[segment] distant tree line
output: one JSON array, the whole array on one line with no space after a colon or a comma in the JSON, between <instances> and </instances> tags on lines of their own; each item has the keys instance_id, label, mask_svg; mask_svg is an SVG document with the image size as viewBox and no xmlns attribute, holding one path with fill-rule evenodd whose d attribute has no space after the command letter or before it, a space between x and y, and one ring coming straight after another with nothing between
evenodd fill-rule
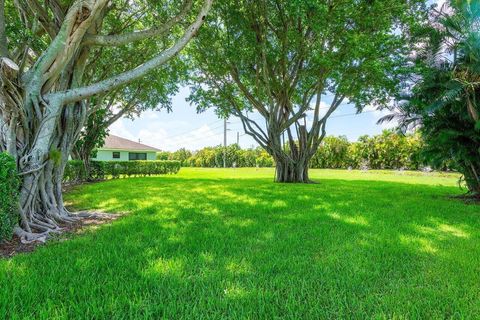
<instances>
[{"instance_id":1,"label":"distant tree line","mask_svg":"<svg viewBox=\"0 0 480 320\"><path fill-rule=\"evenodd\" d=\"M183 148L173 152L164 151L157 153L157 160L175 160L180 161L182 166L187 167L223 167L224 155L225 150L225 161L226 167L271 167L274 165L273 158L265 151L261 147L255 148L243 149L237 144L233 144L224 148L223 146L207 147L197 151L190 151Z\"/></svg>"},{"instance_id":2,"label":"distant tree line","mask_svg":"<svg viewBox=\"0 0 480 320\"><path fill-rule=\"evenodd\" d=\"M417 170L423 167L422 154L422 140L420 136L412 134L405 135L386 130L381 134L373 136L361 136L357 142L349 142L345 136L329 136L324 139L309 163L309 168L358 169L400 169ZM172 152L164 151L157 153L157 160L179 160L182 166L191 167L223 167L223 157L225 152L227 167L271 167L275 165L273 158L260 147L256 148L242 149L238 144L231 144L226 149L222 146L206 147L197 151L190 151L184 148ZM440 169L446 168L443 165Z\"/></svg>"}]
</instances>

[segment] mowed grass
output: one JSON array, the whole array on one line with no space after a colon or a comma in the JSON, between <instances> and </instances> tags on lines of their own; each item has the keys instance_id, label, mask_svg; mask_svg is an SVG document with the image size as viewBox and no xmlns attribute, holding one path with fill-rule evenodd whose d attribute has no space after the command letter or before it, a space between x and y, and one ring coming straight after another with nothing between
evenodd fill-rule
<instances>
[{"instance_id":1,"label":"mowed grass","mask_svg":"<svg viewBox=\"0 0 480 320\"><path fill-rule=\"evenodd\" d=\"M124 218L64 241L53 241L30 254L21 254L9 260L0 260L0 318L89 319L163 318L174 319L254 319L409 318L478 318L480 314L480 208L448 197L462 192L457 185L457 176L453 174L428 174L407 172L312 170L311 176L318 184L300 185L272 183L273 169L189 169L183 168L178 175L115 180L79 187L67 194L66 199L72 208L127 213Z\"/></svg>"}]
</instances>

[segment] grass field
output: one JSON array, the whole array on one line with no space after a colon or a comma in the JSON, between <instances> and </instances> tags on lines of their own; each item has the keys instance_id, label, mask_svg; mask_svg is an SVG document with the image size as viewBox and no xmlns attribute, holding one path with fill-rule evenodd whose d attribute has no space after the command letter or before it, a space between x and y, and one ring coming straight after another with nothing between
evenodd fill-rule
<instances>
[{"instance_id":1,"label":"grass field","mask_svg":"<svg viewBox=\"0 0 480 320\"><path fill-rule=\"evenodd\" d=\"M309 319L330 318L477 318L480 314L480 206L462 203L447 196L460 193L456 176L405 172L312 170L311 177L320 183L307 185L272 184L273 169L184 169L178 175L117 180L77 187L65 197L72 208L127 213L126 217L65 241L53 241L30 254L19 255L9 260L0 260L0 314L8 318L115 319L136 318L202 319L239 318L265 319L284 318Z\"/></svg>"}]
</instances>

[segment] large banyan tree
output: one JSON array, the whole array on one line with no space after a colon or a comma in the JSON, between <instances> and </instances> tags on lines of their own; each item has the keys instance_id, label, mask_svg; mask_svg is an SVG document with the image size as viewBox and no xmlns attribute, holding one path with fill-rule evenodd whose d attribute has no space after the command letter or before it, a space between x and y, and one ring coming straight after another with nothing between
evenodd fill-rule
<instances>
[{"instance_id":1,"label":"large banyan tree","mask_svg":"<svg viewBox=\"0 0 480 320\"><path fill-rule=\"evenodd\" d=\"M420 0L364 0L352 1L330 0L325 1L311 0L227 0L216 3L214 11L197 40L191 53L196 69L193 79L191 100L197 103L200 109L214 107L224 116L233 115L240 118L247 133L274 158L276 165L276 182L309 182L308 163L325 136L328 117L344 103L354 103L360 111L367 104L384 104L398 88L399 79L403 73L405 59L411 51L410 42L412 28L418 23L425 20L425 3ZM283 143L283 135L287 141Z\"/></svg>"},{"instance_id":2,"label":"large banyan tree","mask_svg":"<svg viewBox=\"0 0 480 320\"><path fill-rule=\"evenodd\" d=\"M76 217L68 212L63 204L61 183L66 161L85 123L92 97L101 95L129 84L167 63L178 54L197 33L211 6L212 0L178 2L180 1L96 0L39 1L35 0L0 0L0 151L6 151L15 158L22 182L19 206L21 221L15 232L25 241L44 239L49 233L58 231L62 224L72 222ZM108 57L115 66L101 77L86 76L90 65L103 58L101 47L128 49L139 54L129 56L137 61L134 68L129 62L124 70L118 71L125 56L118 51L110 50ZM145 56L140 43L159 39L158 51Z\"/></svg>"}]
</instances>

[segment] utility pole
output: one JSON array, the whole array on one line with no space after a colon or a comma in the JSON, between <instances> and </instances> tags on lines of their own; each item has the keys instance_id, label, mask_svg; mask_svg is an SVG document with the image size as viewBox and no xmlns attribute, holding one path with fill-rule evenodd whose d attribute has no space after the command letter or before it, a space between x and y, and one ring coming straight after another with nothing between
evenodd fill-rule
<instances>
[{"instance_id":1,"label":"utility pole","mask_svg":"<svg viewBox=\"0 0 480 320\"><path fill-rule=\"evenodd\" d=\"M227 120L228 119L224 118L224 141L223 158L223 167L226 168L226 157L227 139Z\"/></svg>"},{"instance_id":2,"label":"utility pole","mask_svg":"<svg viewBox=\"0 0 480 320\"><path fill-rule=\"evenodd\" d=\"M237 145L239 145L239 133L237 130Z\"/></svg>"}]
</instances>

